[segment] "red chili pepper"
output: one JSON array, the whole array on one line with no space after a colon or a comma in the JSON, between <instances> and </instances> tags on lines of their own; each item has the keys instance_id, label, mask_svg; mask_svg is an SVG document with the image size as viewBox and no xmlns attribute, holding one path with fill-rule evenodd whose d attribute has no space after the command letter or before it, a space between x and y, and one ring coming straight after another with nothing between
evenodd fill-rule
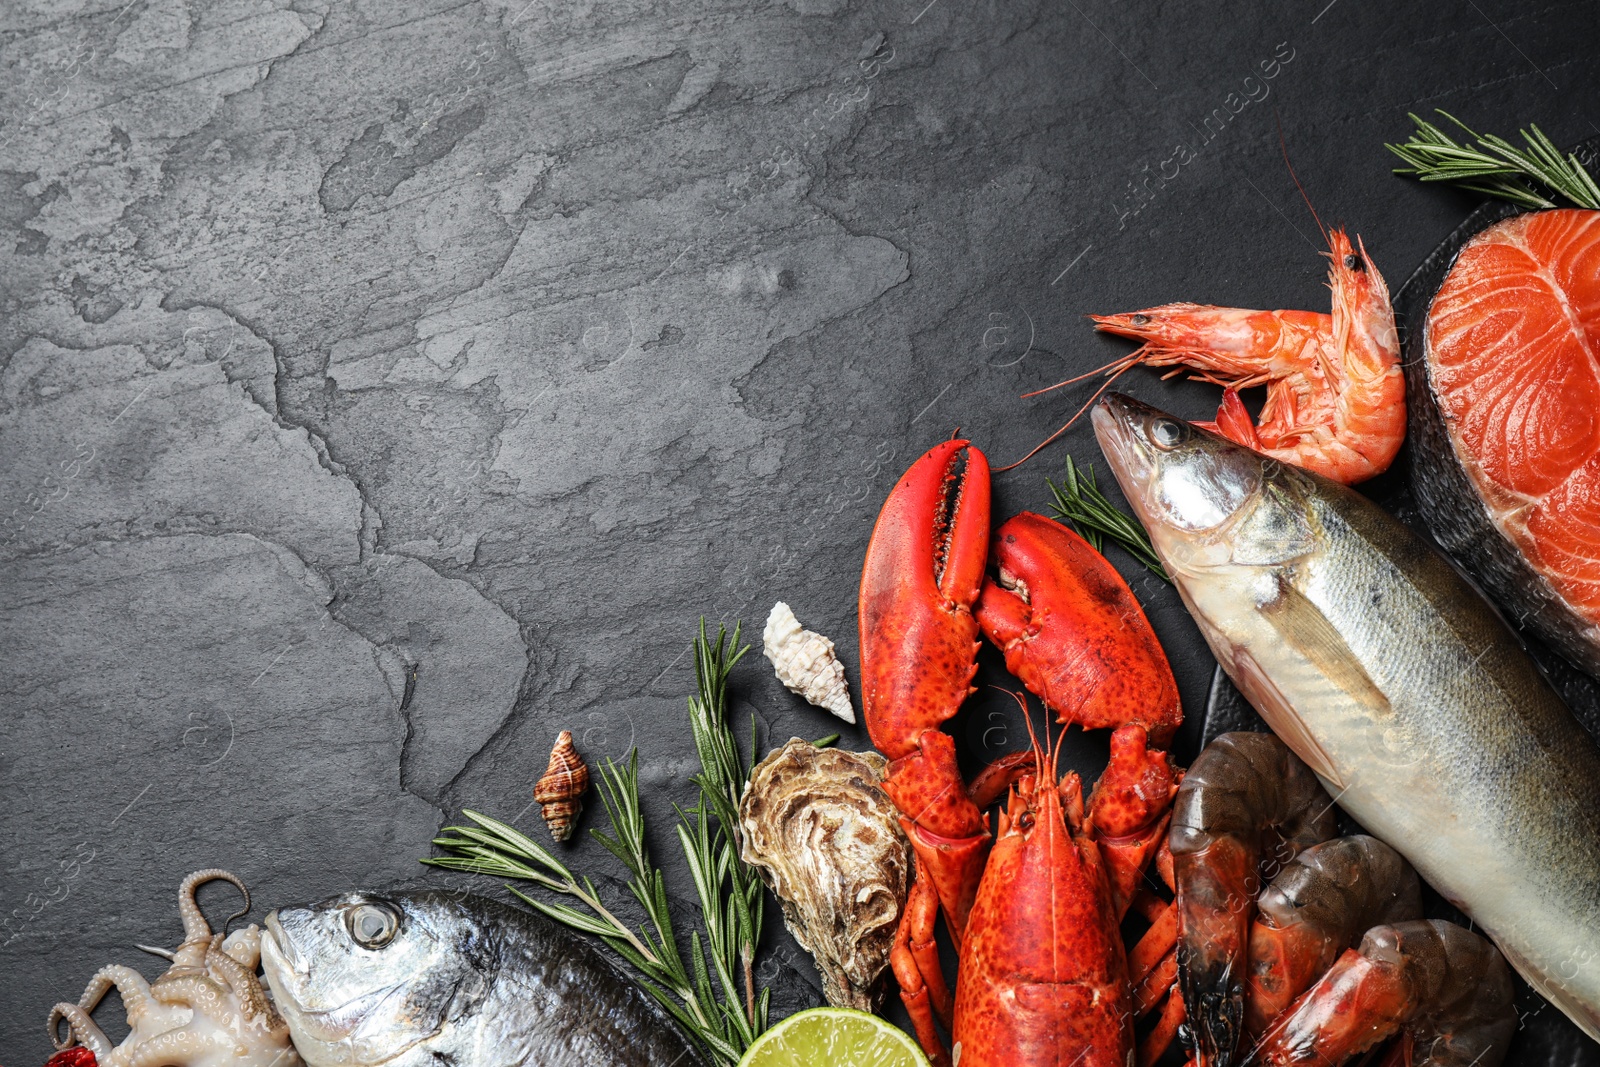
<instances>
[{"instance_id":1,"label":"red chili pepper","mask_svg":"<svg viewBox=\"0 0 1600 1067\"><path fill-rule=\"evenodd\" d=\"M80 1046L76 1046L58 1052L47 1061L45 1067L97 1067L97 1060L93 1052L87 1048Z\"/></svg>"}]
</instances>

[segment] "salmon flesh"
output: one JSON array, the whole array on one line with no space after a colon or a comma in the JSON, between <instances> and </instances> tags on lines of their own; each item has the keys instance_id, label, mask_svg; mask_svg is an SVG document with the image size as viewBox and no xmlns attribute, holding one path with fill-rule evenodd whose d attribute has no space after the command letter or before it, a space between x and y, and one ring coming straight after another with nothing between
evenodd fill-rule
<instances>
[{"instance_id":1,"label":"salmon flesh","mask_svg":"<svg viewBox=\"0 0 1600 1067\"><path fill-rule=\"evenodd\" d=\"M1412 368L1414 483L1425 516L1441 544L1468 568L1501 605L1590 674L1600 677L1600 211L1567 209L1514 215L1480 231L1461 247L1431 302L1422 339L1422 358L1408 352Z\"/></svg>"}]
</instances>

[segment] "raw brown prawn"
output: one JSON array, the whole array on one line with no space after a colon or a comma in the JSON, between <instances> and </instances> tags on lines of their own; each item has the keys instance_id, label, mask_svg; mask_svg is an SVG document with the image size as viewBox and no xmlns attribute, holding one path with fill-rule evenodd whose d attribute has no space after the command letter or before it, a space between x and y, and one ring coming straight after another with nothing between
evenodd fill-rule
<instances>
[{"instance_id":1,"label":"raw brown prawn","mask_svg":"<svg viewBox=\"0 0 1600 1067\"><path fill-rule=\"evenodd\" d=\"M1179 984L1201 1067L1230 1067L1243 1027L1251 925L1261 884L1259 871L1265 859L1280 866L1307 848L1336 836L1334 804L1310 770L1275 735L1231 732L1217 737L1186 772L1173 809L1169 846L1173 859Z\"/></svg>"},{"instance_id":2,"label":"raw brown prawn","mask_svg":"<svg viewBox=\"0 0 1600 1067\"><path fill-rule=\"evenodd\" d=\"M1420 882L1413 868L1391 847L1364 835L1320 840L1333 832L1333 804L1306 765L1272 734L1221 734L1194 762L1180 786L1170 836L1179 929L1177 973L1188 1008L1195 1061L1201 1067L1227 1067L1248 1048L1242 1067L1337 1067L1398 1033L1403 1036L1382 1062L1383 1067L1497 1067L1516 1024L1508 964L1488 941L1450 922L1421 922ZM1257 900L1254 885L1276 867L1277 875Z\"/></svg>"},{"instance_id":3,"label":"raw brown prawn","mask_svg":"<svg viewBox=\"0 0 1600 1067\"><path fill-rule=\"evenodd\" d=\"M1422 918L1420 883L1414 869L1393 848L1370 836L1356 835L1331 839L1304 850L1287 864L1257 900L1257 916L1251 928L1249 947L1249 988L1246 1000L1245 1031L1256 1037L1365 933L1374 927Z\"/></svg>"},{"instance_id":4,"label":"raw brown prawn","mask_svg":"<svg viewBox=\"0 0 1600 1067\"><path fill-rule=\"evenodd\" d=\"M1090 317L1100 330L1144 341L1142 347L1102 369L1114 378L1136 365L1193 367L1194 378L1226 387L1214 424L1201 424L1242 445L1349 485L1380 475L1394 460L1406 432L1406 412L1397 332L1387 286L1357 237L1354 247L1342 227L1328 232L1332 315L1301 311L1258 311L1178 302L1124 314ZM1252 425L1237 390L1265 384L1268 396L1257 424Z\"/></svg>"},{"instance_id":5,"label":"raw brown prawn","mask_svg":"<svg viewBox=\"0 0 1600 1067\"><path fill-rule=\"evenodd\" d=\"M1400 1062L1410 1067L1499 1067L1517 1025L1509 966L1496 948L1484 938L1455 924L1433 920L1382 925L1367 932L1358 950L1350 950L1270 1028L1247 1062L1262 1067L1333 1067L1399 1033L1403 1043L1385 1063Z\"/></svg>"}]
</instances>

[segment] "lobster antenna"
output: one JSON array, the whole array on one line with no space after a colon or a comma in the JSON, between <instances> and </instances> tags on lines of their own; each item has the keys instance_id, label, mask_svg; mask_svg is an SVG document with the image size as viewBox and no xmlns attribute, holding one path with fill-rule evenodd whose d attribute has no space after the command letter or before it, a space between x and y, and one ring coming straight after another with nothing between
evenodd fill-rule
<instances>
[{"instance_id":1,"label":"lobster antenna","mask_svg":"<svg viewBox=\"0 0 1600 1067\"><path fill-rule=\"evenodd\" d=\"M1290 162L1281 120L1281 115L1275 107L1274 112L1279 134L1281 152L1288 171L1326 242L1329 240L1327 229L1321 221L1294 169Z\"/></svg>"},{"instance_id":2,"label":"lobster antenna","mask_svg":"<svg viewBox=\"0 0 1600 1067\"><path fill-rule=\"evenodd\" d=\"M1124 361L1126 365L1116 370L1065 424L1017 461L1003 466L992 468L995 473L1004 472L1022 465L1069 430L1088 408L1128 370L1137 363Z\"/></svg>"},{"instance_id":3,"label":"lobster antenna","mask_svg":"<svg viewBox=\"0 0 1600 1067\"><path fill-rule=\"evenodd\" d=\"M1042 779L1044 767L1045 753L1041 748L1031 720L1031 715L1025 698L1022 694L997 685L992 687L1008 694L1017 702L1023 713L1025 725L1029 735L1031 747L1035 757L1036 771L1038 776Z\"/></svg>"},{"instance_id":4,"label":"lobster antenna","mask_svg":"<svg viewBox=\"0 0 1600 1067\"><path fill-rule=\"evenodd\" d=\"M1060 779L1059 770L1059 760L1064 747L1065 736L1070 726L1070 722L1063 722L1061 729L1057 737L1057 742L1053 750L1051 761L1051 781L1059 783Z\"/></svg>"}]
</instances>

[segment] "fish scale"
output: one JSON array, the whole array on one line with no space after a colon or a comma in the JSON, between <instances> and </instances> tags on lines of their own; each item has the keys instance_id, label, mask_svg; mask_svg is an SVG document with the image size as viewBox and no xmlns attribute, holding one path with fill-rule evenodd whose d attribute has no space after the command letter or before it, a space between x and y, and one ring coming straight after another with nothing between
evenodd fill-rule
<instances>
[{"instance_id":1,"label":"fish scale","mask_svg":"<svg viewBox=\"0 0 1600 1067\"><path fill-rule=\"evenodd\" d=\"M1094 411L1094 428L1111 467L1201 631L1233 682L1354 818L1406 857L1424 878L1492 937L1523 977L1594 1038L1600 1039L1600 761L1600 750L1562 702L1493 607L1441 556L1396 520L1353 490L1273 461L1120 394L1111 394ZM1163 448L1147 430L1160 421L1183 427L1178 444Z\"/></svg>"}]
</instances>

